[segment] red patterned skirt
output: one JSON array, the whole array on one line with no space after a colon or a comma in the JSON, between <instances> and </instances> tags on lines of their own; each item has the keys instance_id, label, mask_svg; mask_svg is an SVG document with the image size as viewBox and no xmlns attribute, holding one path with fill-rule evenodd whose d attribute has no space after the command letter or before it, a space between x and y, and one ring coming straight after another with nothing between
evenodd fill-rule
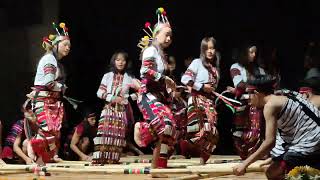
<instances>
[{"instance_id":1,"label":"red patterned skirt","mask_svg":"<svg viewBox=\"0 0 320 180\"><path fill-rule=\"evenodd\" d=\"M175 143L176 135L176 124L171 111L168 106L159 101L160 98L155 95L151 93L143 93L138 103L139 108L143 115L145 121L140 123L140 132L142 143L141 141L143 147L148 146L152 142L158 140L167 145L171 146Z\"/></svg>"},{"instance_id":2,"label":"red patterned skirt","mask_svg":"<svg viewBox=\"0 0 320 180\"><path fill-rule=\"evenodd\" d=\"M123 105L114 106L110 104L106 104L101 114L98 127L97 136L93 139L94 143L93 164L111 164L118 163L123 149L126 145L126 132L128 120L126 111L127 107Z\"/></svg>"},{"instance_id":3,"label":"red patterned skirt","mask_svg":"<svg viewBox=\"0 0 320 180\"><path fill-rule=\"evenodd\" d=\"M36 156L40 157L41 156L44 162L50 162L58 149L59 145L59 137L61 125L63 120L64 112L63 103L58 100L59 92L50 92L48 97L37 96L33 99L34 107L34 111L37 118L37 123L39 128L36 134L31 140L31 145Z\"/></svg>"},{"instance_id":4,"label":"red patterned skirt","mask_svg":"<svg viewBox=\"0 0 320 180\"><path fill-rule=\"evenodd\" d=\"M202 95L191 95L188 100L188 107L187 114L188 118L187 131L187 137L188 141L192 143L196 147L198 147L200 151L209 155L213 152L216 147L219 137L218 132L216 128L217 120L217 113L215 109L213 100L210 99Z\"/></svg>"},{"instance_id":5,"label":"red patterned skirt","mask_svg":"<svg viewBox=\"0 0 320 180\"><path fill-rule=\"evenodd\" d=\"M263 111L253 107L247 107L242 111L240 111L236 113L233 123L235 127L233 134L234 144L236 150L238 154L242 159L246 159L247 157L253 153L258 149L262 142L262 137L260 135L264 133L260 131L263 129L262 121L263 122Z\"/></svg>"}]
</instances>

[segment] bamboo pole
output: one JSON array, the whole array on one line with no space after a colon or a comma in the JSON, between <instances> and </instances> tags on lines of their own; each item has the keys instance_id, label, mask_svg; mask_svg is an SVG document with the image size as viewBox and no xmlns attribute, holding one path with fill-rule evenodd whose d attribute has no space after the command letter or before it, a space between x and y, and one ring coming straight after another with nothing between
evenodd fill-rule
<instances>
[{"instance_id":1,"label":"bamboo pole","mask_svg":"<svg viewBox=\"0 0 320 180\"><path fill-rule=\"evenodd\" d=\"M35 168L38 171L43 171L53 173L51 172L70 173L75 173L98 174L207 174L211 176L229 175L233 174L233 167L240 163L233 163L213 164L209 164L197 166L188 166L183 169L172 168L162 169L150 169L150 167L145 167L145 163L140 164L131 166L132 165L115 165L99 166L93 167L95 166L85 166L78 168L71 167L64 166L66 167L51 167L49 166L39 167L36 165L4 165L0 167L0 172L7 173L20 173L33 172ZM259 167L262 161L257 161L249 166L247 169L247 172L262 172L263 168ZM149 166L152 164L148 164Z\"/></svg>"},{"instance_id":2,"label":"bamboo pole","mask_svg":"<svg viewBox=\"0 0 320 180\"><path fill-rule=\"evenodd\" d=\"M206 178L211 177L207 174L191 174L193 175L188 175L172 178L175 180L196 180L204 178Z\"/></svg>"},{"instance_id":3,"label":"bamboo pole","mask_svg":"<svg viewBox=\"0 0 320 180\"><path fill-rule=\"evenodd\" d=\"M60 162L57 163L64 164L79 164L90 165L91 163L92 162L84 161L70 161L64 160Z\"/></svg>"}]
</instances>

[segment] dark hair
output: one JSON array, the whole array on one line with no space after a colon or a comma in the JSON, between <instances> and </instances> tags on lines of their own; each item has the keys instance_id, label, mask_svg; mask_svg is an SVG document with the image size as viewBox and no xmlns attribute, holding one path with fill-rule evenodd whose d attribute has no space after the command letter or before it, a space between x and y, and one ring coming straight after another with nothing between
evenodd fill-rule
<instances>
[{"instance_id":1,"label":"dark hair","mask_svg":"<svg viewBox=\"0 0 320 180\"><path fill-rule=\"evenodd\" d=\"M96 119L96 121L94 127L97 127L98 123L96 112L91 106L86 106L88 107L84 107L84 109L82 111L83 125L84 129L83 136L86 137L93 138L95 137L91 137L90 130L92 127L89 122L88 119L88 118L93 117L97 118Z\"/></svg>"},{"instance_id":2,"label":"dark hair","mask_svg":"<svg viewBox=\"0 0 320 180\"><path fill-rule=\"evenodd\" d=\"M320 78L318 77L311 77L313 78L306 79L302 81L300 81L300 85L298 86L303 87L308 87L312 89L313 93L319 95L320 93Z\"/></svg>"},{"instance_id":3,"label":"dark hair","mask_svg":"<svg viewBox=\"0 0 320 180\"><path fill-rule=\"evenodd\" d=\"M276 77L278 78L278 84L280 80L280 65L278 59L277 49L273 47L264 47L259 54L258 60L258 64L265 70L265 73ZM279 87L279 84L278 85Z\"/></svg>"},{"instance_id":4,"label":"dark hair","mask_svg":"<svg viewBox=\"0 0 320 180\"><path fill-rule=\"evenodd\" d=\"M250 74L255 76L259 74L257 71L259 67L257 60L253 61L254 62L249 62L249 58L248 53L249 55L249 49L257 46L253 43L245 43L240 50L239 58L238 59L238 63L246 69ZM258 54L258 50L257 49L256 57L258 57L257 52Z\"/></svg>"},{"instance_id":5,"label":"dark hair","mask_svg":"<svg viewBox=\"0 0 320 180\"><path fill-rule=\"evenodd\" d=\"M273 94L275 87L276 82L276 78L274 76L268 75L261 75L255 78L256 79L251 79L247 81L247 84L254 87L254 89L255 89L259 92L267 95L272 94Z\"/></svg>"},{"instance_id":6,"label":"dark hair","mask_svg":"<svg viewBox=\"0 0 320 180\"><path fill-rule=\"evenodd\" d=\"M115 52L112 56L110 60L110 63L109 67L110 71L115 72L113 73L117 73L118 71L115 65L115 61L120 53L121 54L123 55L126 62L125 68L124 69L122 73L123 73L127 70L129 62L128 55L128 53L122 50L119 50Z\"/></svg>"},{"instance_id":7,"label":"dark hair","mask_svg":"<svg viewBox=\"0 0 320 180\"><path fill-rule=\"evenodd\" d=\"M200 47L200 59L202 59L205 64L207 62L203 60L206 60L206 51L208 48L208 43L210 40L213 44L215 49L216 47L216 40L212 37L206 37L202 39ZM211 64L219 70L220 60L217 55L217 50L216 52L216 56L214 58L214 64Z\"/></svg>"}]
</instances>

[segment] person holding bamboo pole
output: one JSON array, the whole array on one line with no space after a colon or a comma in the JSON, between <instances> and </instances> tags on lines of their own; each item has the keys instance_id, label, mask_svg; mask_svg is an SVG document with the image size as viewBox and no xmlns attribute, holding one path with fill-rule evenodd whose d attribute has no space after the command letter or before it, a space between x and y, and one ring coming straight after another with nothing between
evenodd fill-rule
<instances>
[{"instance_id":1,"label":"person holding bamboo pole","mask_svg":"<svg viewBox=\"0 0 320 180\"><path fill-rule=\"evenodd\" d=\"M286 174L292 169L297 166L303 166L307 165L319 169L320 166L318 158L320 154L320 112L318 108L303 95L293 91L282 95L273 95L276 79L268 76L263 76L255 80L247 81L250 86L247 90L249 94L249 104L260 109L263 109L263 113L265 120L265 139L259 148L242 163L234 167L234 174L239 175L243 175L248 166L266 155L271 154L272 158L269 166L266 171L266 176L270 179L284 179ZM315 96L319 96L319 92L317 92Z\"/></svg>"}]
</instances>

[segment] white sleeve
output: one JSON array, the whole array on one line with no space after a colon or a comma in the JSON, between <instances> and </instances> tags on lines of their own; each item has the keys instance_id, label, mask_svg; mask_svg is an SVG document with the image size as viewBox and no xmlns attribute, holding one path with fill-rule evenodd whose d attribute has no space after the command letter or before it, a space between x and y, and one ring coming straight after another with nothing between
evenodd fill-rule
<instances>
[{"instance_id":1,"label":"white sleeve","mask_svg":"<svg viewBox=\"0 0 320 180\"><path fill-rule=\"evenodd\" d=\"M191 64L190 64L188 68L181 78L181 82L185 85L187 85L191 80L193 83L193 89L197 90L198 91L200 90L203 85L203 84L196 82L195 79L197 75L198 71L198 68L197 68L199 64L198 65L199 61L199 60L195 59L197 60L193 60Z\"/></svg>"},{"instance_id":2,"label":"white sleeve","mask_svg":"<svg viewBox=\"0 0 320 180\"><path fill-rule=\"evenodd\" d=\"M236 63L232 65L230 69L230 74L235 88L236 87L237 87L240 82L244 82L243 75L241 73L241 67Z\"/></svg>"},{"instance_id":3,"label":"white sleeve","mask_svg":"<svg viewBox=\"0 0 320 180\"><path fill-rule=\"evenodd\" d=\"M155 69L156 65L156 58L158 53L156 49L156 48L151 46L144 50L142 57L142 65L140 71L141 76L151 79L158 82L162 75Z\"/></svg>"},{"instance_id":4,"label":"white sleeve","mask_svg":"<svg viewBox=\"0 0 320 180\"><path fill-rule=\"evenodd\" d=\"M97 97L100 97L98 98L103 99L109 102L112 100L112 94L111 94L107 92L108 85L112 84L112 82L107 82L110 81L110 73L108 73L104 75L102 79L99 87L97 93Z\"/></svg>"}]
</instances>

